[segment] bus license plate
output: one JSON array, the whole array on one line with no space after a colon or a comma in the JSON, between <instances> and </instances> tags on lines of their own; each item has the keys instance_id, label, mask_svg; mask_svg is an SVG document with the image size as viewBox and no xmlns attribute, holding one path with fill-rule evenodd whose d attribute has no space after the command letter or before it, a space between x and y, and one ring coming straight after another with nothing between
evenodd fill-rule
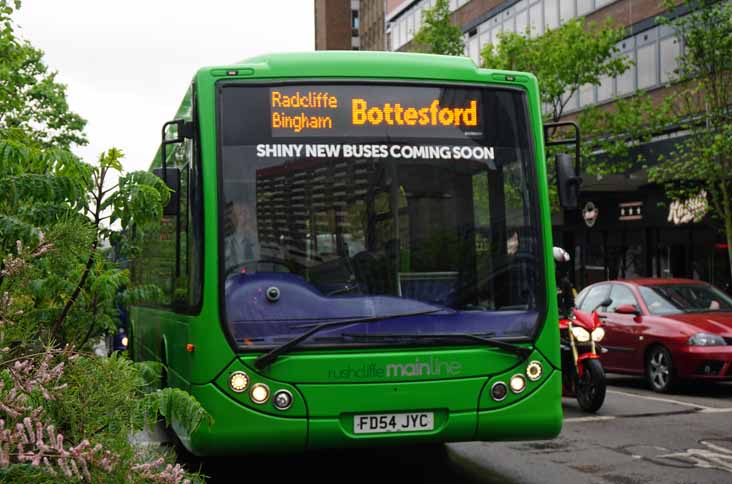
<instances>
[{"instance_id":1,"label":"bus license plate","mask_svg":"<svg viewBox=\"0 0 732 484\"><path fill-rule=\"evenodd\" d=\"M388 414L362 415L354 415L354 433L358 434L373 433L396 432L426 431L434 429L434 416L433 412L422 412L418 413Z\"/></svg>"}]
</instances>

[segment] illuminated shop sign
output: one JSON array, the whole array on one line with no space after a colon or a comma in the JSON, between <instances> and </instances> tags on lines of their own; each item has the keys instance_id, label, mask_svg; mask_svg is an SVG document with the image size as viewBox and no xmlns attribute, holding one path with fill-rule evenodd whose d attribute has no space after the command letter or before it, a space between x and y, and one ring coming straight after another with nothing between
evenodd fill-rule
<instances>
[{"instance_id":1,"label":"illuminated shop sign","mask_svg":"<svg viewBox=\"0 0 732 484\"><path fill-rule=\"evenodd\" d=\"M699 194L686 200L676 200L670 203L667 221L676 225L688 223L697 223L701 221L709 210L706 191L702 190Z\"/></svg>"}]
</instances>

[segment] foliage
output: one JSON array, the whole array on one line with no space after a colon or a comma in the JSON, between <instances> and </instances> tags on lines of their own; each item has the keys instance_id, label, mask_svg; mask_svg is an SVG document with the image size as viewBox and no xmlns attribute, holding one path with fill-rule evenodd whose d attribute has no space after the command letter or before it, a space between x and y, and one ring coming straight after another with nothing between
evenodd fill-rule
<instances>
[{"instance_id":1,"label":"foliage","mask_svg":"<svg viewBox=\"0 0 732 484\"><path fill-rule=\"evenodd\" d=\"M0 420L0 482L59 482L80 481L106 483L189 483L200 478L187 473L180 465L172 463L172 456L153 449L145 451L135 448L129 440L130 433L140 430L155 416L162 400L168 398L167 408L175 408L179 416L190 422L202 422L207 416L198 403L184 392L144 392L147 385L141 370L127 359L116 355L105 358L46 348L40 353L3 361L0 365L0 407L4 416ZM195 429L197 423L189 426L190 431Z\"/></svg>"},{"instance_id":2,"label":"foliage","mask_svg":"<svg viewBox=\"0 0 732 484\"><path fill-rule=\"evenodd\" d=\"M64 150L27 147L16 141L0 140L0 164L5 168L0 174L0 252L5 266L13 262L23 265L29 262L32 267L11 284L0 275L0 290L9 291L16 301L26 323L19 325L31 333L15 336L30 341L56 341L60 344L72 343L83 347L95 338L116 326L118 293L121 288L129 287L129 273L111 262L108 251L97 250L103 239L120 236L111 232L110 225L119 224L128 234L131 223L146 228L159 223L163 205L170 195L162 181L150 174L130 173L121 177L117 186L106 187L105 183L111 171L120 171L122 153L114 148L102 154L96 166L89 166ZM135 297L158 294L148 289L143 291L132 288ZM51 244L54 250L44 250L41 257L32 256L44 244ZM120 247L133 248L136 242L127 237Z\"/></svg>"},{"instance_id":3,"label":"foliage","mask_svg":"<svg viewBox=\"0 0 732 484\"><path fill-rule=\"evenodd\" d=\"M599 85L604 77L614 77L626 71L632 64L627 57L620 56L616 44L625 35L622 28L615 28L609 20L602 24L587 22L581 17L568 21L556 29L547 30L542 36L532 36L530 31L516 33L512 32L500 34L498 45L486 45L481 54L484 66L488 68L531 72L537 77L546 121L557 122L564 116L567 105L583 85ZM580 123L583 140L583 159L588 159L590 153L596 150L601 142L617 152L625 148L625 143L619 141L624 135L608 137L605 131L614 118L605 118L601 111L593 117L585 115ZM550 147L547 151L547 173L553 174L554 156L561 148ZM555 184L550 182L549 191L552 208L558 211L558 198ZM560 138L567 137L568 133L558 130L549 133L549 137ZM623 169L616 164L607 164L602 167L614 172ZM638 111L629 109L629 117ZM568 151L563 145L561 151Z\"/></svg>"},{"instance_id":4,"label":"foliage","mask_svg":"<svg viewBox=\"0 0 732 484\"><path fill-rule=\"evenodd\" d=\"M720 219L727 241L730 269L732 273L732 76L732 7L729 3L709 0L688 0L684 6L690 8L691 13L663 22L671 25L684 42L684 56L679 59L678 79L680 88L674 99L674 124L688 132L689 136L676 143L672 153L660 164L649 169L649 180L663 185L668 196L674 200L689 200L705 190L714 215ZM674 4L667 4L667 8L673 8Z\"/></svg>"},{"instance_id":5,"label":"foliage","mask_svg":"<svg viewBox=\"0 0 732 484\"><path fill-rule=\"evenodd\" d=\"M416 51L435 54L450 55L460 56L464 54L464 43L463 34L460 27L451 22L449 4L448 0L437 0L434 6L423 10L422 26L413 38L413 42Z\"/></svg>"},{"instance_id":6,"label":"foliage","mask_svg":"<svg viewBox=\"0 0 732 484\"><path fill-rule=\"evenodd\" d=\"M70 152L71 145L85 142L82 119L69 111L64 88L42 62L42 52L15 37L11 15L20 7L20 1L0 0L0 482L180 483L200 479L187 473L156 445L138 449L130 441L130 435L161 417L181 423L181 429L192 432L209 417L193 397L178 389L159 389L160 365L135 365L123 356L100 357L70 350L89 348L95 338L119 325L118 305L160 295L159 288L130 285L129 274L113 260L118 254L134 253L138 238L157 229L170 193L162 181L148 173L122 173L122 152L114 148L102 153L96 164L87 164ZM101 247L107 239L116 242L117 253ZM119 173L117 184L110 179Z\"/></svg>"},{"instance_id":7,"label":"foliage","mask_svg":"<svg viewBox=\"0 0 732 484\"><path fill-rule=\"evenodd\" d=\"M70 111L66 98L66 86L56 81L57 73L49 70L43 61L43 52L35 48L28 42L17 37L11 16L20 6L20 1L0 0L0 131L2 137L15 139L41 147L58 147L67 149L74 144L82 145L87 143L83 130L86 123L79 115Z\"/></svg>"},{"instance_id":8,"label":"foliage","mask_svg":"<svg viewBox=\"0 0 732 484\"><path fill-rule=\"evenodd\" d=\"M648 161L642 152L637 150L634 158L631 154L633 149L651 141L653 137L672 123L673 103L671 98L665 98L660 102L655 103L651 97L643 92L632 97L616 100L611 108L594 106L581 111L578 121L582 129L582 158L590 161L585 164L587 173L601 175L626 172L632 169L645 165Z\"/></svg>"},{"instance_id":9,"label":"foliage","mask_svg":"<svg viewBox=\"0 0 732 484\"><path fill-rule=\"evenodd\" d=\"M528 31L520 33L508 32L499 35L500 42L497 46L487 45L481 53L485 68L500 69L532 72L538 78L542 103L549 107L547 118L556 122L562 117L565 108L571 97L577 93L581 86L588 84L599 85L603 76L612 77L622 73L630 67L631 63L626 57L619 56L616 44L624 35L623 29L613 27L609 21L601 25L578 18L566 22L557 29L549 30L540 36L530 36Z\"/></svg>"}]
</instances>

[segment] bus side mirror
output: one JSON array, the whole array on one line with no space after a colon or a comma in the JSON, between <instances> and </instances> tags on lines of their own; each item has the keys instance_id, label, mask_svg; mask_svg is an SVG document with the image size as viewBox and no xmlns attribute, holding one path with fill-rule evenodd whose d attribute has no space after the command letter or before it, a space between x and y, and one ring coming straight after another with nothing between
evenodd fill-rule
<instances>
[{"instance_id":1,"label":"bus side mirror","mask_svg":"<svg viewBox=\"0 0 732 484\"><path fill-rule=\"evenodd\" d=\"M557 182L560 205L564 210L576 210L578 207L578 202L581 179L579 176L581 169L580 157L581 153L580 146L581 138L579 125L571 120L566 122L545 123L543 127L546 146L565 145L573 145L575 150L574 167L570 155L563 153L556 155ZM571 138L564 138L556 139L554 135L563 135L565 128L571 128L574 134Z\"/></svg>"},{"instance_id":2,"label":"bus side mirror","mask_svg":"<svg viewBox=\"0 0 732 484\"><path fill-rule=\"evenodd\" d=\"M170 197L168 204L163 208L163 216L173 216L178 214L179 208L179 194L180 188L181 170L176 167L167 167L166 169L160 168L153 169L153 173L164 181L167 187L171 190Z\"/></svg>"},{"instance_id":3,"label":"bus side mirror","mask_svg":"<svg viewBox=\"0 0 732 484\"><path fill-rule=\"evenodd\" d=\"M578 207L578 202L581 179L576 173L573 165L573 161L571 156L565 153L556 155L556 161L558 192L561 207L566 210L576 210Z\"/></svg>"}]
</instances>

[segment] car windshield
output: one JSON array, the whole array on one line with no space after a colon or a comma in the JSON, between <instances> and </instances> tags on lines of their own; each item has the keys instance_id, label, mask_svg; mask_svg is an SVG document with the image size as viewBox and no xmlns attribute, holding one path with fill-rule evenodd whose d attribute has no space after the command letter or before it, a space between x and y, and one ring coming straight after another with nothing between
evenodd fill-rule
<instances>
[{"instance_id":1,"label":"car windshield","mask_svg":"<svg viewBox=\"0 0 732 484\"><path fill-rule=\"evenodd\" d=\"M538 321L540 264L532 142L525 94L516 90L445 86L364 84L257 86L224 83L219 92L219 112L221 167L221 269L227 325L237 343L249 345L275 345L304 333L303 324L421 312L428 314L347 328L349 333L466 333L502 336L531 336ZM341 326L314 336L311 343L349 344Z\"/></svg>"},{"instance_id":2,"label":"car windshield","mask_svg":"<svg viewBox=\"0 0 732 484\"><path fill-rule=\"evenodd\" d=\"M707 284L675 284L673 285L640 286L640 293L644 299L650 313L656 315L721 311L732 311L732 299L716 288Z\"/></svg>"}]
</instances>

